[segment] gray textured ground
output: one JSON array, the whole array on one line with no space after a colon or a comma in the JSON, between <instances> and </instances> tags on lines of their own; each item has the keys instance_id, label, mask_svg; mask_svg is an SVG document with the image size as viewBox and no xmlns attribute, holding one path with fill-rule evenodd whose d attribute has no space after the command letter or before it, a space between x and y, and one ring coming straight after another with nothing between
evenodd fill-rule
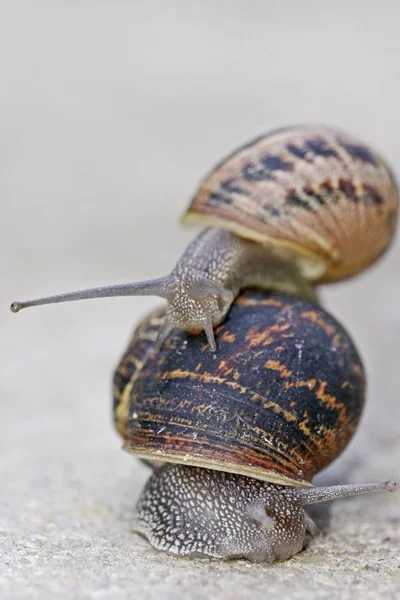
<instances>
[{"instance_id":1,"label":"gray textured ground","mask_svg":"<svg viewBox=\"0 0 400 600\"><path fill-rule=\"evenodd\" d=\"M367 598L400 597L400 495L383 494L342 501L313 513L327 534L312 542L308 550L282 565L253 565L245 562L183 561L154 552L129 529L133 504L146 478L146 470L123 452L110 420L110 375L137 318L158 301L146 299L103 300L37 309L15 316L6 312L9 301L86 286L160 275L169 270L193 233L180 231L176 219L201 176L217 159L243 141L271 127L292 122L328 122L352 130L383 150L400 174L399 102L399 5L395 2L300 2L142 2L22 2L0 2L1 137L0 141L1 253L0 599L106 599ZM369 481L400 477L399 242L386 259L362 278L323 292L328 306L350 329L363 353L370 378L368 407L357 436L341 459L320 477L321 482Z\"/></svg>"}]
</instances>

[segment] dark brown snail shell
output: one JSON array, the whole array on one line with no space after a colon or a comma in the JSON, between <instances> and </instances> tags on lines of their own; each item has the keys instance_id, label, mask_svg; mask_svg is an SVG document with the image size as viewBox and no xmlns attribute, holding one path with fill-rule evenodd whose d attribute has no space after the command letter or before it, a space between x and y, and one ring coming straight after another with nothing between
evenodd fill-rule
<instances>
[{"instance_id":1,"label":"dark brown snail shell","mask_svg":"<svg viewBox=\"0 0 400 600\"><path fill-rule=\"evenodd\" d=\"M125 448L142 458L197 466L245 475L274 483L301 486L309 485L314 475L337 457L350 440L358 423L364 403L365 381L361 360L349 335L337 321L324 310L308 302L282 294L248 290L237 298L225 322L218 327L219 347L218 355L211 354L202 337L175 330L159 353L151 353L155 338L163 320L163 312L159 311L147 318L137 329L116 371L114 379L114 410L116 427L125 440Z\"/></svg>"}]
</instances>

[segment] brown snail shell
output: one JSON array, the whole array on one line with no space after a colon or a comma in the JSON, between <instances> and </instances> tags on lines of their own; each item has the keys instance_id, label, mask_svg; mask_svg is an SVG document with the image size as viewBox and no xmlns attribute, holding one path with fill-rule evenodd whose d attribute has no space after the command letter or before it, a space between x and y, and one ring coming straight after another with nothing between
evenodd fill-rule
<instances>
[{"instance_id":1,"label":"brown snail shell","mask_svg":"<svg viewBox=\"0 0 400 600\"><path fill-rule=\"evenodd\" d=\"M309 486L313 476L337 457L351 439L360 417L364 401L365 382L361 360L351 339L341 325L325 311L306 301L282 294L248 290L237 298L223 324L219 326L219 356L212 355L200 337L182 330L169 336L160 353L152 353L155 338L163 320L163 313L159 311L144 320L137 329L116 371L114 379L114 410L116 427L124 439L126 449L145 459L184 464L235 473L275 483L298 486ZM184 349L190 342L190 352Z\"/></svg>"},{"instance_id":2,"label":"brown snail shell","mask_svg":"<svg viewBox=\"0 0 400 600\"><path fill-rule=\"evenodd\" d=\"M289 257L296 256L306 278L323 283L341 280L354 275L370 265L386 250L394 235L399 201L398 191L393 175L384 160L373 150L357 139L333 128L321 126L293 126L266 134L241 147L218 165L203 181L183 218L183 222L225 228L240 236L277 248Z\"/></svg>"}]
</instances>

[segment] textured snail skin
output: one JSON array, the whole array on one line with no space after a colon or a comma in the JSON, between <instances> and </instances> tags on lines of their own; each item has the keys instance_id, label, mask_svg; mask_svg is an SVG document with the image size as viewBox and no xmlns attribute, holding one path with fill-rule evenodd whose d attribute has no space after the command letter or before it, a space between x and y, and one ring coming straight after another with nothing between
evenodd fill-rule
<instances>
[{"instance_id":1,"label":"textured snail skin","mask_svg":"<svg viewBox=\"0 0 400 600\"><path fill-rule=\"evenodd\" d=\"M211 557L222 558L243 557L255 562L284 560L303 549L306 528L314 536L319 529L304 510L302 506L360 494L381 491L395 492L396 482L390 481L374 484L341 485L306 489L275 485L239 475L176 464L169 464L155 471L144 488L136 507L134 526L136 531L146 537L155 548L185 557Z\"/></svg>"},{"instance_id":2,"label":"textured snail skin","mask_svg":"<svg viewBox=\"0 0 400 600\"><path fill-rule=\"evenodd\" d=\"M242 288L253 287L269 290L273 289L298 295L300 297L317 302L314 289L302 276L295 262L286 260L269 248L248 240L240 238L226 230L211 228L200 233L187 248L184 255L166 280L165 287L169 302L165 321L172 326L188 330L203 329L209 317L213 326L219 325L225 317L233 300ZM214 282L223 288L220 293L209 288Z\"/></svg>"},{"instance_id":3,"label":"textured snail skin","mask_svg":"<svg viewBox=\"0 0 400 600\"><path fill-rule=\"evenodd\" d=\"M282 294L248 290L239 296L217 332L220 340L218 355L211 354L200 337L179 330L169 336L160 352L153 353L154 341L163 322L163 313L157 312L140 325L118 367L114 379L114 413L117 429L125 440L126 449L145 459L174 462L232 472L280 484L308 486L313 476L338 456L352 436L359 420L364 402L364 375L361 360L348 334L327 312L306 301Z\"/></svg>"},{"instance_id":4,"label":"textured snail skin","mask_svg":"<svg viewBox=\"0 0 400 600\"><path fill-rule=\"evenodd\" d=\"M303 507L293 501L291 489L232 474L180 465L168 465L156 471L148 481L137 504L134 528L148 539L152 546L172 554L189 557L213 557L217 558L244 557L255 562L283 560L302 550L306 529L306 517Z\"/></svg>"}]
</instances>

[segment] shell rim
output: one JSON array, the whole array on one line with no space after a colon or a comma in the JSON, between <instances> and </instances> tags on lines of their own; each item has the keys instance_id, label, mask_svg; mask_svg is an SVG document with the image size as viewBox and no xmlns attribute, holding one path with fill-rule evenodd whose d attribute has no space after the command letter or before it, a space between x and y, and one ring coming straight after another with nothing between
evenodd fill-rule
<instances>
[{"instance_id":1,"label":"shell rim","mask_svg":"<svg viewBox=\"0 0 400 600\"><path fill-rule=\"evenodd\" d=\"M257 242L269 247L279 249L288 250L294 254L297 258L298 266L307 280L317 282L323 279L331 267L335 265L335 261L322 260L318 255L292 242L278 240L258 232L247 227L220 217L210 216L199 211L195 210L189 208L181 217L180 221L185 226L201 226L225 229L238 236L251 241ZM307 262L303 260L308 258Z\"/></svg>"},{"instance_id":2,"label":"shell rim","mask_svg":"<svg viewBox=\"0 0 400 600\"><path fill-rule=\"evenodd\" d=\"M229 462L217 461L206 461L201 456L184 453L172 453L141 448L140 450L127 443L122 446L124 450L135 455L136 457L157 462L179 464L210 469L244 476L274 484L292 487L307 488L314 487L312 483L303 479L296 480L280 474L273 470L247 466Z\"/></svg>"}]
</instances>

